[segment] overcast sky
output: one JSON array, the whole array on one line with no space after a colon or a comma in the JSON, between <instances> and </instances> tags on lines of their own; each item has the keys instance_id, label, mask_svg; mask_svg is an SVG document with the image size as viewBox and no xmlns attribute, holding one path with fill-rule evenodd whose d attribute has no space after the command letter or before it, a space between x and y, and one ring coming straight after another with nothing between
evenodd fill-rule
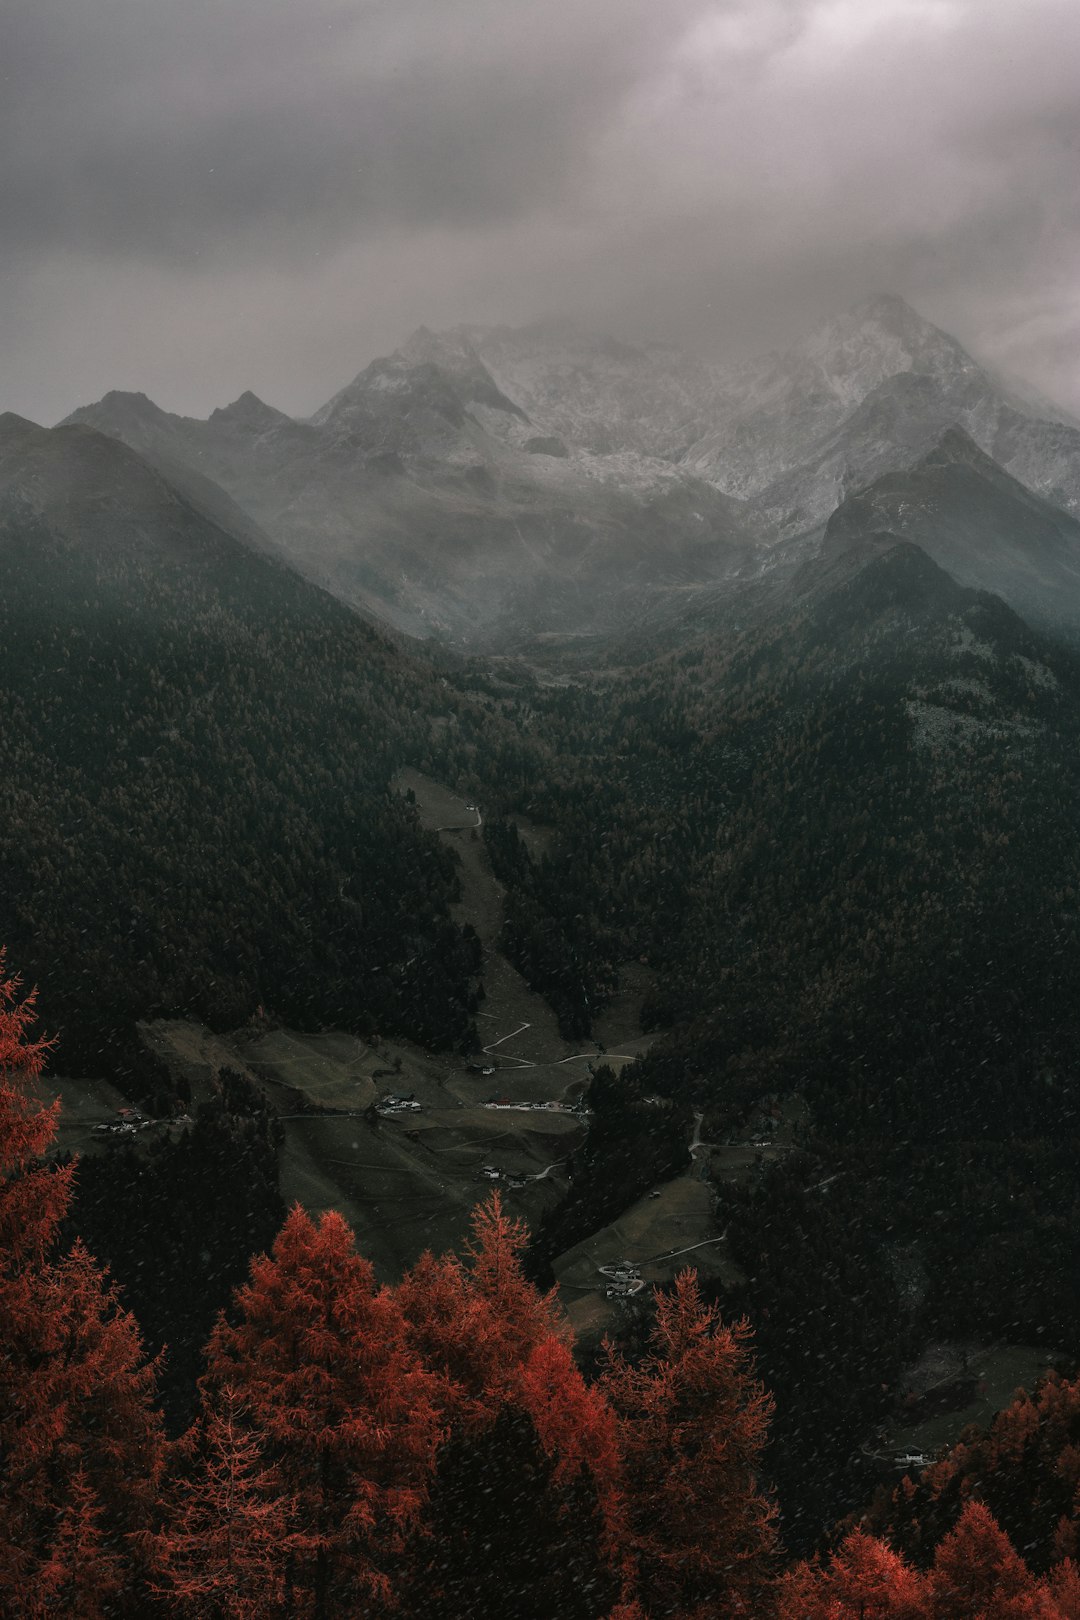
<instances>
[{"instance_id":1,"label":"overcast sky","mask_svg":"<svg viewBox=\"0 0 1080 1620\"><path fill-rule=\"evenodd\" d=\"M878 291L897 291L977 352L1080 411L1080 5L1072 0L219 0L1 0L0 14L0 406L48 423L113 387L142 389L167 408L203 415L248 387L283 409L306 414L419 323L522 322L543 314L573 314L625 338L680 341L723 357L787 340L819 317Z\"/></svg>"}]
</instances>

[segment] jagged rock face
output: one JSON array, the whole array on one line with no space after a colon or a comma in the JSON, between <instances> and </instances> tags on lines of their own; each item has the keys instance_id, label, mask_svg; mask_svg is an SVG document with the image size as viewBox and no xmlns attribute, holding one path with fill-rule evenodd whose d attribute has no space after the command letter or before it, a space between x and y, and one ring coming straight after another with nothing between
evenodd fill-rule
<instances>
[{"instance_id":1,"label":"jagged rock face","mask_svg":"<svg viewBox=\"0 0 1080 1620\"><path fill-rule=\"evenodd\" d=\"M415 353L447 365L482 364L503 395L521 405L537 436L551 436L599 455L628 452L669 461L752 506L764 537L783 538L822 523L848 492L892 467L916 461L951 425L959 425L1016 476L1067 510L1080 513L1080 430L1051 404L1003 383L974 361L957 341L922 318L900 298L886 294L821 325L793 348L732 368L711 366L664 347L636 348L587 334L567 322L541 323L521 329L466 327L412 339ZM523 441L516 423L504 416L501 429L515 444Z\"/></svg>"},{"instance_id":2,"label":"jagged rock face","mask_svg":"<svg viewBox=\"0 0 1080 1620\"><path fill-rule=\"evenodd\" d=\"M919 318L901 299L883 297L827 322L791 349L744 366L728 377L714 423L703 420L701 436L687 449L686 462L736 495L755 496L805 461L822 439L836 431L873 391L892 378L912 374L932 379L936 395L979 369L956 342Z\"/></svg>"},{"instance_id":3,"label":"jagged rock face","mask_svg":"<svg viewBox=\"0 0 1080 1620\"><path fill-rule=\"evenodd\" d=\"M874 300L822 326L792 349L745 368L727 381L718 422L687 450L685 463L730 493L756 501L766 525L786 534L824 519L847 490L878 475L892 456L892 466L921 454L951 424L962 426L987 452L1010 459L1023 453L1032 486L1047 494L1054 479L1080 499L1080 458L1069 477L1060 462L1080 452L1080 433L1064 425L1052 405L1022 399L976 363L955 340L921 318L900 299L891 296Z\"/></svg>"},{"instance_id":4,"label":"jagged rock face","mask_svg":"<svg viewBox=\"0 0 1080 1620\"><path fill-rule=\"evenodd\" d=\"M248 389L228 406L220 407L211 413L210 422L220 426L232 426L242 431L259 433L270 430L288 422L289 418L283 413L266 404Z\"/></svg>"},{"instance_id":5,"label":"jagged rock face","mask_svg":"<svg viewBox=\"0 0 1080 1620\"><path fill-rule=\"evenodd\" d=\"M450 342L470 344L504 392L520 404L538 433L558 437L600 456L626 450L661 459L676 459L686 447L693 422L715 394L722 374L714 367L698 364L676 350L656 346L637 348L586 332L569 322L541 322L521 329L465 327L447 335Z\"/></svg>"},{"instance_id":6,"label":"jagged rock face","mask_svg":"<svg viewBox=\"0 0 1080 1620\"><path fill-rule=\"evenodd\" d=\"M311 423L337 437L350 437L364 448L413 454L427 460L455 454L463 444L479 454L479 441L472 429L492 430L491 418L504 417L503 433L506 437L517 423L527 427L527 418L518 406L503 395L476 355L463 346L455 346L420 328L403 348L389 358L375 361L313 416Z\"/></svg>"},{"instance_id":7,"label":"jagged rock face","mask_svg":"<svg viewBox=\"0 0 1080 1620\"><path fill-rule=\"evenodd\" d=\"M207 506L211 479L306 573L411 632L471 638L609 625L613 616L637 620L660 606L657 592L686 591L774 567L790 545L812 555L833 512L864 486L916 465L956 426L1037 494L1080 517L1080 429L1052 407L1012 390L898 298L883 296L825 323L791 349L727 370L660 347L634 348L555 321L520 328L465 326L440 334L421 326L395 354L373 362L306 422L295 422L248 393L203 421L171 416L140 395L111 394L72 417L126 441Z\"/></svg>"}]
</instances>

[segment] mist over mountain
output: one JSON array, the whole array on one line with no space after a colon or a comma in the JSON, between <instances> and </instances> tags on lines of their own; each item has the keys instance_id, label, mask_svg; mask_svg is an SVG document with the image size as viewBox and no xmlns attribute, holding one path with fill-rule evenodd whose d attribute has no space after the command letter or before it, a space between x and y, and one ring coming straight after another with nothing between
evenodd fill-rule
<instances>
[{"instance_id":1,"label":"mist over mountain","mask_svg":"<svg viewBox=\"0 0 1080 1620\"><path fill-rule=\"evenodd\" d=\"M219 482L267 531L301 569L350 601L368 605L411 633L487 639L615 622L636 592L725 576L741 566L752 541L737 501L658 458L630 452L601 456L543 430L507 399L474 357L449 367L416 356L431 349L423 343L370 366L305 424L226 410L203 422L171 417L137 397L113 395L69 418L122 438L171 471L189 467Z\"/></svg>"},{"instance_id":2,"label":"mist over mountain","mask_svg":"<svg viewBox=\"0 0 1080 1620\"><path fill-rule=\"evenodd\" d=\"M539 634L604 634L671 610L687 595L772 569L788 540L814 551L835 508L884 475L915 466L956 427L1032 492L1065 512L1080 513L1080 428L1049 403L1001 381L898 297L884 295L823 323L792 349L726 370L657 346L635 349L558 320L520 328L464 326L440 334L421 327L394 354L371 363L306 421L294 421L248 392L204 421L170 415L140 395L112 394L68 418L125 440L206 502L210 480L308 576L409 633L496 647ZM1018 551L1010 574L971 571L1060 623L1080 620L1067 528L1061 531L1057 574Z\"/></svg>"},{"instance_id":3,"label":"mist over mountain","mask_svg":"<svg viewBox=\"0 0 1080 1620\"><path fill-rule=\"evenodd\" d=\"M453 873L387 783L404 758L422 759L446 700L434 673L332 598L200 507L126 444L81 425L44 430L11 416L0 419L0 682L5 704L3 813L0 819L0 933L35 978L55 977L52 1015L65 1029L65 1066L83 1072L130 1071L136 1020L187 1009L210 1023L239 1021L268 994L299 1018L330 1022L364 1002L390 1024L395 1004L427 999L450 1039L467 1030L471 949L446 915ZM325 928L317 971L306 942ZM424 990L425 960L441 988Z\"/></svg>"}]
</instances>

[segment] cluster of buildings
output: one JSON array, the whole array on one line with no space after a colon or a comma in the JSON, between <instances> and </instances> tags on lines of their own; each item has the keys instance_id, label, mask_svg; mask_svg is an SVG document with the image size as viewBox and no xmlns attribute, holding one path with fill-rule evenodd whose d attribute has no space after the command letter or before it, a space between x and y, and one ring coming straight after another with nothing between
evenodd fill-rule
<instances>
[{"instance_id":1,"label":"cluster of buildings","mask_svg":"<svg viewBox=\"0 0 1080 1620\"><path fill-rule=\"evenodd\" d=\"M526 1178L516 1173L503 1170L496 1166L486 1164L481 1167L480 1175L485 1179L494 1182L499 1182L513 1190L524 1188Z\"/></svg>"},{"instance_id":2,"label":"cluster of buildings","mask_svg":"<svg viewBox=\"0 0 1080 1620\"><path fill-rule=\"evenodd\" d=\"M522 1101L517 1102L505 1097L492 1097L482 1101L481 1106L489 1109L519 1111L542 1111L568 1113L583 1116L589 1112L584 1103L567 1104L556 1100L534 1102Z\"/></svg>"},{"instance_id":3,"label":"cluster of buildings","mask_svg":"<svg viewBox=\"0 0 1080 1620\"><path fill-rule=\"evenodd\" d=\"M375 1104L375 1112L379 1115L385 1117L406 1113L418 1113L422 1111L422 1106L415 1099L414 1094L402 1095L388 1093Z\"/></svg>"},{"instance_id":4,"label":"cluster of buildings","mask_svg":"<svg viewBox=\"0 0 1080 1620\"><path fill-rule=\"evenodd\" d=\"M132 1107L122 1107L116 1111L115 1119L97 1124L92 1129L92 1134L99 1136L111 1136L115 1137L132 1136L138 1131L152 1126L155 1122L145 1116L138 1110Z\"/></svg>"}]
</instances>

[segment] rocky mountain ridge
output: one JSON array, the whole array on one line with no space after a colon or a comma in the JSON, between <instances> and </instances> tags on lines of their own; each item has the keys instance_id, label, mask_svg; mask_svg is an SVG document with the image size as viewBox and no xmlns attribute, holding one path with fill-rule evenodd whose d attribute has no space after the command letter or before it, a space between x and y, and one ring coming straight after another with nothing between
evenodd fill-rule
<instances>
[{"instance_id":1,"label":"rocky mountain ridge","mask_svg":"<svg viewBox=\"0 0 1080 1620\"><path fill-rule=\"evenodd\" d=\"M421 326L393 355L373 361L306 421L295 421L247 392L203 421L169 415L140 395L112 394L68 418L120 438L163 468L178 486L191 476L212 480L308 576L411 633L498 646L535 634L597 632L634 621L657 597L770 569L777 544L796 541L807 554L819 548L830 515L859 489L918 464L955 426L1039 498L1080 516L1080 428L1052 405L1003 383L901 299L886 295L826 322L789 350L727 369L658 346L638 348L550 320L521 328L462 326L440 334ZM1080 596L1042 604L1080 623Z\"/></svg>"}]
</instances>

